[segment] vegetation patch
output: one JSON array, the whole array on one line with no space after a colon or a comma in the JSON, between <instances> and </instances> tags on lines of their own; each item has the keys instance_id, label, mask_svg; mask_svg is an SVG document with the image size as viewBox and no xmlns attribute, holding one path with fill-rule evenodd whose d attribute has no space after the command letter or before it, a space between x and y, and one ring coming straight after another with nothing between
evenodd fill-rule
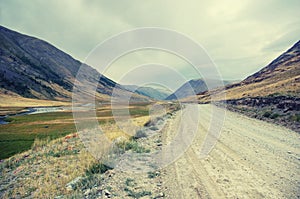
<instances>
[{"instance_id":1,"label":"vegetation patch","mask_svg":"<svg viewBox=\"0 0 300 199\"><path fill-rule=\"evenodd\" d=\"M135 186L135 184L134 179L130 178L127 178L125 182L125 185L131 187Z\"/></svg>"},{"instance_id":2,"label":"vegetation patch","mask_svg":"<svg viewBox=\"0 0 300 199\"><path fill-rule=\"evenodd\" d=\"M139 143L134 139L130 139L127 141L123 141L116 143L116 146L121 150L120 152L124 153L126 151L130 150L136 153L149 153L150 151L150 149L147 149L139 145Z\"/></svg>"},{"instance_id":3,"label":"vegetation patch","mask_svg":"<svg viewBox=\"0 0 300 199\"><path fill-rule=\"evenodd\" d=\"M127 196L134 198L140 198L145 196L149 196L153 194L149 191L142 190L142 191L137 192L133 191L130 189L126 187L127 188L123 188L125 189L123 190L127 192Z\"/></svg>"},{"instance_id":4,"label":"vegetation patch","mask_svg":"<svg viewBox=\"0 0 300 199\"><path fill-rule=\"evenodd\" d=\"M291 115L291 120L296 122L300 122L300 114L296 114L292 116Z\"/></svg>"},{"instance_id":5,"label":"vegetation patch","mask_svg":"<svg viewBox=\"0 0 300 199\"><path fill-rule=\"evenodd\" d=\"M159 176L161 174L158 172L149 171L147 174L148 174L148 178L154 178Z\"/></svg>"},{"instance_id":6,"label":"vegetation patch","mask_svg":"<svg viewBox=\"0 0 300 199\"><path fill-rule=\"evenodd\" d=\"M267 111L263 114L263 117L269 118L272 114L271 112Z\"/></svg>"},{"instance_id":7,"label":"vegetation patch","mask_svg":"<svg viewBox=\"0 0 300 199\"><path fill-rule=\"evenodd\" d=\"M147 137L147 135L144 130L140 129L141 130L137 130L134 136L135 140L136 139Z\"/></svg>"},{"instance_id":8,"label":"vegetation patch","mask_svg":"<svg viewBox=\"0 0 300 199\"><path fill-rule=\"evenodd\" d=\"M27 115L9 117L4 120L11 123L1 125L0 132L0 159L4 159L10 157L15 154L23 152L30 149L36 139L49 139L51 140L59 138L72 133L76 132L76 128L73 122L73 114L70 112L53 112L49 113L43 113ZM107 116L112 116L111 109L101 109L97 110L97 114L99 117L99 124L114 123L112 118L107 118ZM130 108L130 113L134 117L144 116L149 114L147 105L146 107L141 105L139 106L134 106ZM134 146L131 146L137 151L143 151L142 149ZM54 153L53 156L68 155L66 154L60 154ZM89 126L88 122L86 126Z\"/></svg>"},{"instance_id":9,"label":"vegetation patch","mask_svg":"<svg viewBox=\"0 0 300 199\"><path fill-rule=\"evenodd\" d=\"M87 176L95 174L102 174L109 170L113 169L112 168L102 163L98 162L97 162L93 164L86 170L85 174L87 175Z\"/></svg>"}]
</instances>

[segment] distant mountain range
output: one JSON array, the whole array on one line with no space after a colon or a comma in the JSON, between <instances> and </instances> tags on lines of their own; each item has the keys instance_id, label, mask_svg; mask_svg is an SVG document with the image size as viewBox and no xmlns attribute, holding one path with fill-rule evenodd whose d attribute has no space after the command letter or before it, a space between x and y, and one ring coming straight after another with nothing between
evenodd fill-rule
<instances>
[{"instance_id":1,"label":"distant mountain range","mask_svg":"<svg viewBox=\"0 0 300 199\"><path fill-rule=\"evenodd\" d=\"M156 87L153 88L149 86L143 86L141 87L133 85L125 85L124 88L130 91L134 92L138 94L143 95L156 100L163 100L169 96L171 94L167 90Z\"/></svg>"},{"instance_id":2,"label":"distant mountain range","mask_svg":"<svg viewBox=\"0 0 300 199\"><path fill-rule=\"evenodd\" d=\"M99 81L94 79L100 74L91 67L82 63L50 44L42 40L19 33L0 26L0 94L9 94L29 98L53 100L66 101L70 101L72 95L72 91L77 72L81 66L83 67L84 75L80 80L82 84L93 84L98 81L97 93L96 98L102 99L104 100L109 98L114 88L120 90L118 91L124 94L132 94L132 99L141 100L147 100L146 97L131 92L104 76L103 75Z\"/></svg>"},{"instance_id":3,"label":"distant mountain range","mask_svg":"<svg viewBox=\"0 0 300 199\"><path fill-rule=\"evenodd\" d=\"M195 95L197 94L208 90L207 86L204 80L200 79L194 79L189 81L184 84L179 88L172 94L167 97L166 100L171 100L180 99ZM208 80L210 81L211 89L215 88L219 86L220 85L216 83L219 81ZM223 81L224 85L227 85L233 82L228 81Z\"/></svg>"}]
</instances>

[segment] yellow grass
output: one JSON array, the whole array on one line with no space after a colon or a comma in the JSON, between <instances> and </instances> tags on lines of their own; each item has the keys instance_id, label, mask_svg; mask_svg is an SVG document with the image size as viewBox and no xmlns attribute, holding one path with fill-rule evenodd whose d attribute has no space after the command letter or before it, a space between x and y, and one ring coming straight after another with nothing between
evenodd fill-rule
<instances>
[{"instance_id":1,"label":"yellow grass","mask_svg":"<svg viewBox=\"0 0 300 199\"><path fill-rule=\"evenodd\" d=\"M66 188L66 184L75 179L76 177L83 176L88 167L97 162L93 156L87 151L79 138L77 134L71 134L62 138L51 141L43 139L37 139L35 140L31 150L25 152L14 156L5 161L7 165L10 165L6 172L12 172L14 176L19 176L17 181L15 182L11 193L6 192L4 197L23 197L27 196L29 190L34 190L31 195L33 198L52 198L60 194L68 194L69 192ZM117 125L107 123L100 126L104 131L106 136L112 141L120 137L128 139L130 136L121 130ZM138 128L144 125L150 117L146 116L132 119L132 123ZM73 153L66 155L63 153L75 151L74 150L80 151L77 153Z\"/></svg>"},{"instance_id":2,"label":"yellow grass","mask_svg":"<svg viewBox=\"0 0 300 199\"><path fill-rule=\"evenodd\" d=\"M70 102L54 101L46 100L42 100L26 98L20 96L14 95L10 95L0 94L0 107L29 107L48 106L64 106L72 104Z\"/></svg>"},{"instance_id":3,"label":"yellow grass","mask_svg":"<svg viewBox=\"0 0 300 199\"><path fill-rule=\"evenodd\" d=\"M101 125L101 128L104 132L107 138L112 141L120 137L123 137L128 138L133 135L134 135L136 130L141 128L147 122L148 122L150 117L148 116L140 116L142 117L132 118L129 122L128 120L128 124L134 127L131 131L133 132L126 132L118 127L117 125L105 124Z\"/></svg>"},{"instance_id":4,"label":"yellow grass","mask_svg":"<svg viewBox=\"0 0 300 199\"><path fill-rule=\"evenodd\" d=\"M285 95L290 94L299 95L300 91L300 82L295 80L300 78L300 75L294 77L285 79L281 79L273 78L269 79L259 82L250 84L242 85L228 89L224 91L217 89L202 95L197 95L199 102L206 102L222 100L229 99L237 99L241 98L248 97L267 96L271 94L276 94L274 93ZM189 97L182 100L183 101L191 101L195 100L195 97Z\"/></svg>"}]
</instances>

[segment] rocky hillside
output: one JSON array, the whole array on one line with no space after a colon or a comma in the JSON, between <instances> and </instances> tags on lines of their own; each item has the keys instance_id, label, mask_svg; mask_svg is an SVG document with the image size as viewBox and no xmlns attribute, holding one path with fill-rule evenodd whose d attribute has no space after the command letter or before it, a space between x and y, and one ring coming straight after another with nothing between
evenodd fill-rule
<instances>
[{"instance_id":1,"label":"rocky hillside","mask_svg":"<svg viewBox=\"0 0 300 199\"><path fill-rule=\"evenodd\" d=\"M43 99L66 101L70 100L72 93L73 85L77 72L82 64L82 63L50 44L42 40L15 32L0 25L0 93L16 95L28 98ZM86 84L98 82L98 88L97 90L102 98L106 98L110 96L114 87L118 88L123 92L128 92L127 90L123 90L118 84L104 76L99 80L94 79L100 74L94 69L87 65L83 65L85 74L80 83Z\"/></svg>"},{"instance_id":2,"label":"rocky hillside","mask_svg":"<svg viewBox=\"0 0 300 199\"><path fill-rule=\"evenodd\" d=\"M292 96L282 96L270 95L263 97L253 97L237 99L228 100L226 101L227 107L230 110L238 112L254 118L278 124L286 127L300 133L300 98Z\"/></svg>"},{"instance_id":3,"label":"rocky hillside","mask_svg":"<svg viewBox=\"0 0 300 199\"><path fill-rule=\"evenodd\" d=\"M274 60L267 66L262 69L256 73L248 77L243 81L242 80L242 84L250 84L264 81L268 81L273 83L277 80L281 81L284 80L293 79L298 82L299 82L300 68L300 41L298 41L294 46Z\"/></svg>"},{"instance_id":4,"label":"rocky hillside","mask_svg":"<svg viewBox=\"0 0 300 199\"><path fill-rule=\"evenodd\" d=\"M290 95L300 97L300 40L296 44L273 61L268 65L256 73L248 77L244 80L239 83L233 84L226 86L226 99L238 99L248 97L266 96L271 95ZM218 100L218 94L222 94L223 91L218 90L214 90L209 93L207 92L198 94L198 97L200 101L204 102L209 100L209 94L215 94L215 100Z\"/></svg>"},{"instance_id":5,"label":"rocky hillside","mask_svg":"<svg viewBox=\"0 0 300 199\"><path fill-rule=\"evenodd\" d=\"M268 65L256 73L248 77L239 83L226 86L226 90L222 91L217 89L210 92L203 92L198 95L199 102L201 103L210 101L210 95L214 94L214 101L219 101L227 103L227 107L231 110L239 112L252 117L285 126L299 133L300 121L300 44L300 40L296 44L277 58ZM226 91L226 101L220 97Z\"/></svg>"}]
</instances>

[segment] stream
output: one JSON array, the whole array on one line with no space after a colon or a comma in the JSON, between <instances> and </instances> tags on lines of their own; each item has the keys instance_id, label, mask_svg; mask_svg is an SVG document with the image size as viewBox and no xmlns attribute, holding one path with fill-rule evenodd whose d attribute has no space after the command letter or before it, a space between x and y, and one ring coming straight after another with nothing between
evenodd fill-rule
<instances>
[{"instance_id":1,"label":"stream","mask_svg":"<svg viewBox=\"0 0 300 199\"><path fill-rule=\"evenodd\" d=\"M71 108L67 107L31 107L33 108L29 108L25 109L25 111L20 113L7 115L5 116L0 116L0 125L8 124L10 122L4 120L7 119L5 118L16 116L26 115L42 113L55 112L57 112L65 110L69 110Z\"/></svg>"}]
</instances>

